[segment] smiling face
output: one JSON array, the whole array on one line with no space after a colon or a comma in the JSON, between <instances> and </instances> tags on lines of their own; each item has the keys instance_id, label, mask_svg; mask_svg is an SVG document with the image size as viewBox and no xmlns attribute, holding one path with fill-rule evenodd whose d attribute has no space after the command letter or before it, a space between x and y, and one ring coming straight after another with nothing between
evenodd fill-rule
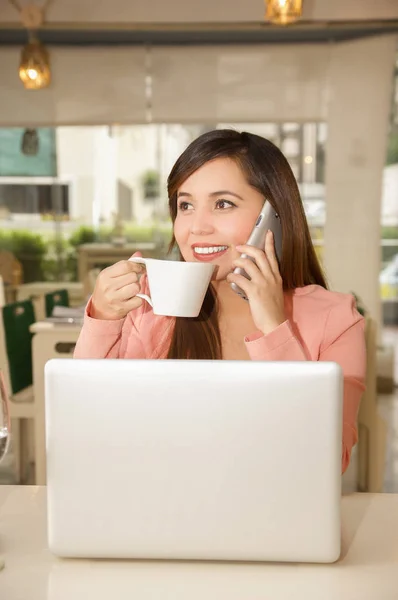
<instances>
[{"instance_id":1,"label":"smiling face","mask_svg":"<svg viewBox=\"0 0 398 600\"><path fill-rule=\"evenodd\" d=\"M224 280L233 268L232 261L240 256L236 249L237 245L246 243L264 203L264 197L255 189L249 185L239 165L231 158L218 158L205 164L184 181L177 193L177 214L174 224L174 236L185 261L196 262L211 262L219 267L217 271L217 280Z\"/></svg>"}]
</instances>

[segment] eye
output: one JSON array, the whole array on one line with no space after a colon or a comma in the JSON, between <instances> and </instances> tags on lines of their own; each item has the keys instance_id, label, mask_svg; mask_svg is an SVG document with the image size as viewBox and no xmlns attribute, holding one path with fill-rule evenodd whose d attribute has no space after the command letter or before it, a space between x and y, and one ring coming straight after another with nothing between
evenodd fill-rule
<instances>
[{"instance_id":1,"label":"eye","mask_svg":"<svg viewBox=\"0 0 398 600\"><path fill-rule=\"evenodd\" d=\"M230 208L236 207L236 203L235 205L233 202L225 200L226 199L221 199L216 202L216 208L223 210Z\"/></svg>"},{"instance_id":2,"label":"eye","mask_svg":"<svg viewBox=\"0 0 398 600\"><path fill-rule=\"evenodd\" d=\"M186 201L181 201L178 206L178 209L182 212L187 212L185 211L190 210L193 208L191 204Z\"/></svg>"}]
</instances>

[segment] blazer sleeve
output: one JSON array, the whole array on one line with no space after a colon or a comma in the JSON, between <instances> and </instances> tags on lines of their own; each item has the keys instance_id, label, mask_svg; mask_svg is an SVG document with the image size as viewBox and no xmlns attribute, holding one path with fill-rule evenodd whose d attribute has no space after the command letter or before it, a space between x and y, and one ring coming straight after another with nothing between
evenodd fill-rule
<instances>
[{"instance_id":1,"label":"blazer sleeve","mask_svg":"<svg viewBox=\"0 0 398 600\"><path fill-rule=\"evenodd\" d=\"M135 324L136 318L133 319L133 312L138 313L134 310L123 319L117 320L103 320L95 319L90 316L91 299L86 308L83 325L74 352L74 358L84 358L88 359L107 358L123 358L126 352L127 344L129 345L129 354L136 358L145 358L145 353L138 329Z\"/></svg>"},{"instance_id":2,"label":"blazer sleeve","mask_svg":"<svg viewBox=\"0 0 398 600\"><path fill-rule=\"evenodd\" d=\"M336 362L342 367L344 378L342 461L342 473L347 469L350 459L351 451L357 440L357 417L361 397L365 389L366 363L366 352L364 330L364 318L356 311L354 298L349 294L341 296L338 303L332 305L325 322L324 333L317 360ZM250 336L244 340L251 360L288 361L313 360L294 334L290 322L286 321L268 335Z\"/></svg>"},{"instance_id":3,"label":"blazer sleeve","mask_svg":"<svg viewBox=\"0 0 398 600\"><path fill-rule=\"evenodd\" d=\"M343 430L343 441L342 472L348 468L352 448L358 440L357 427L357 418L361 398L365 389L366 367L366 350L364 330L365 322L363 318L357 311L355 307L355 299L351 296L346 296L340 306L334 307L330 312L325 328L324 342L320 350L320 356L319 360L336 362L341 366L344 374Z\"/></svg>"}]
</instances>

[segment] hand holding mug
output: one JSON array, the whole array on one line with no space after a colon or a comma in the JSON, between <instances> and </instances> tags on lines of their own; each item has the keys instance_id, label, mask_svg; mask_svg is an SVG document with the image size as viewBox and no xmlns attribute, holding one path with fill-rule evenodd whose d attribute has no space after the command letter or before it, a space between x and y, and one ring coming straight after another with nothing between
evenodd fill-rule
<instances>
[{"instance_id":1,"label":"hand holding mug","mask_svg":"<svg viewBox=\"0 0 398 600\"><path fill-rule=\"evenodd\" d=\"M134 256L129 259L132 263L145 265L148 281L149 295L140 293L136 296L146 301L152 308L155 315L165 316L194 318L199 315L215 266L207 263L163 260Z\"/></svg>"},{"instance_id":2,"label":"hand holding mug","mask_svg":"<svg viewBox=\"0 0 398 600\"><path fill-rule=\"evenodd\" d=\"M140 292L139 276L144 270L143 265L127 260L122 260L106 268L100 272L97 278L95 288L92 297L91 312L91 316L96 319L105 320L116 320L123 319L130 311L139 307L142 303L142 299L136 295ZM137 252L134 257L139 255Z\"/></svg>"}]
</instances>

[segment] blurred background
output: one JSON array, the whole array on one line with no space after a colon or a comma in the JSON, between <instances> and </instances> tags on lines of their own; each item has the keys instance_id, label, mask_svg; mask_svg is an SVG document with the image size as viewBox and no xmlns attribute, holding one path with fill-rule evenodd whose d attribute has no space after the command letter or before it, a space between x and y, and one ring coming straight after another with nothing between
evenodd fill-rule
<instances>
[{"instance_id":1,"label":"blurred background","mask_svg":"<svg viewBox=\"0 0 398 600\"><path fill-rule=\"evenodd\" d=\"M299 185L314 244L332 289L356 294L359 309L373 326L368 330L369 383L361 420L363 446L352 466L352 484L357 490L375 488L398 492L398 352L398 127L398 2L390 0L249 0L245 2L173 0L116 0L99 2L94 0L0 0L0 275L3 280L4 305L35 299L36 322L50 315L40 312L40 297L66 290L66 306L82 307L100 269L140 249L145 255L165 257L171 229L167 206L166 180L172 165L190 141L209 129L228 127L254 132L273 141L286 154ZM11 354L5 339L2 369L6 369ZM31 375L35 404L41 389Z\"/></svg>"}]
</instances>

